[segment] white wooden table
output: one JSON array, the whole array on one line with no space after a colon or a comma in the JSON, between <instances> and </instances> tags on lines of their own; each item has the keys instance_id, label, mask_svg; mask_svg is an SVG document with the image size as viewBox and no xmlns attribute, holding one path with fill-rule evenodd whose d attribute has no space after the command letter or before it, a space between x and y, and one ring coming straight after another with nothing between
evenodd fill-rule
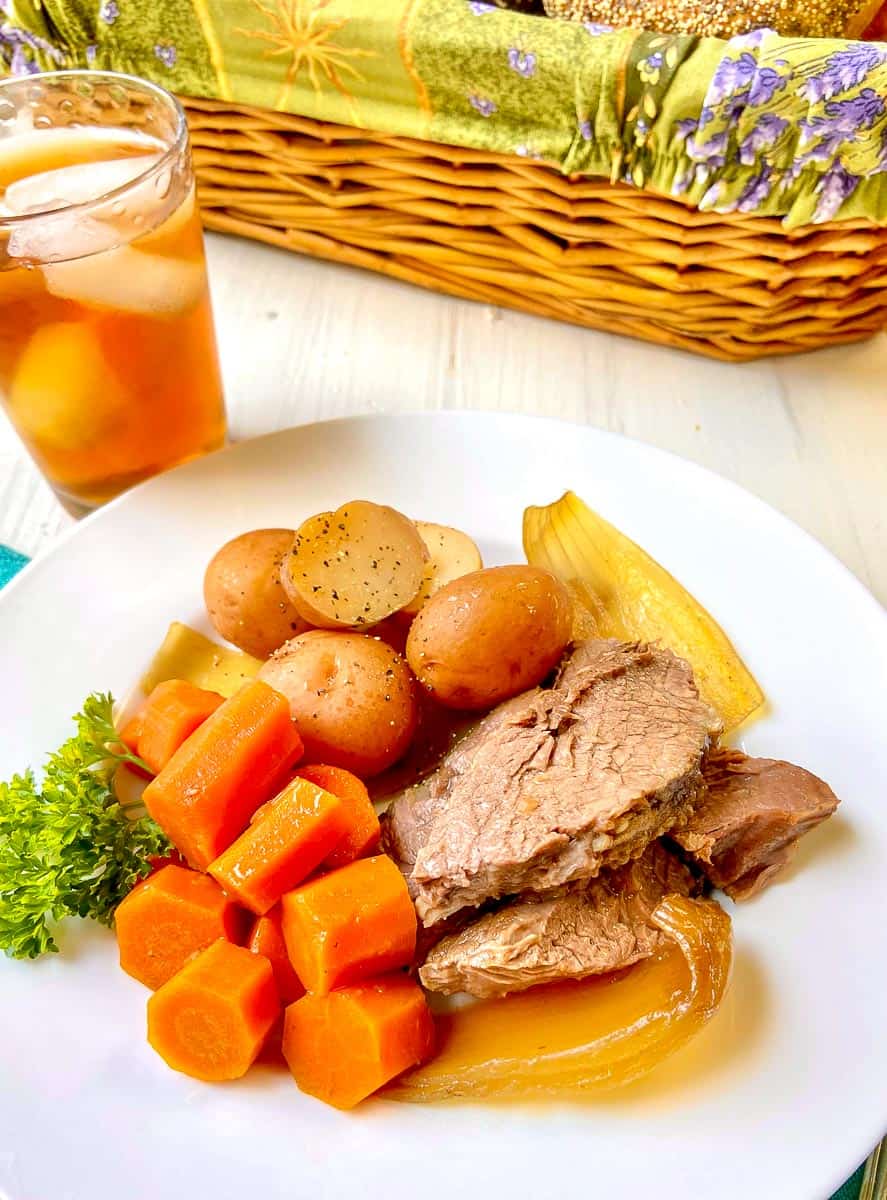
<instances>
[{"instance_id":1,"label":"white wooden table","mask_svg":"<svg viewBox=\"0 0 887 1200\"><path fill-rule=\"evenodd\" d=\"M786 359L735 366L430 293L366 273L215 235L209 238L211 278L233 438L240 439L285 426L344 414L447 408L510 410L590 423L650 442L703 464L747 487L787 514L833 550L884 603L887 596L887 335L865 344ZM32 555L46 548L70 521L25 455L4 418L0 417L0 540Z\"/></svg>"}]
</instances>

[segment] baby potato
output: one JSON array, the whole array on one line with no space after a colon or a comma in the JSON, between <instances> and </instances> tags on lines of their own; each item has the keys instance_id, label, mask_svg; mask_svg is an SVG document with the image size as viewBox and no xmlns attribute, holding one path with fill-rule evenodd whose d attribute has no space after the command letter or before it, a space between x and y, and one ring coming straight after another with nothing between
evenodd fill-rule
<instances>
[{"instance_id":1,"label":"baby potato","mask_svg":"<svg viewBox=\"0 0 887 1200\"><path fill-rule=\"evenodd\" d=\"M530 566L516 565L481 570L458 578L436 593L414 619L407 640L406 659L420 682L438 702L448 707L470 710L486 709L541 682L560 659L571 637L571 601L562 583L548 571Z\"/></svg>"},{"instance_id":2,"label":"baby potato","mask_svg":"<svg viewBox=\"0 0 887 1200\"><path fill-rule=\"evenodd\" d=\"M295 638L279 648L262 668L258 677L286 696L305 748L307 761L322 762L343 767L364 778L380 773L400 758L409 746L416 726L418 711L414 682L405 662L386 642L361 634L316 629Z\"/></svg>"},{"instance_id":3,"label":"baby potato","mask_svg":"<svg viewBox=\"0 0 887 1200\"><path fill-rule=\"evenodd\" d=\"M298 529L290 552L281 569L281 579L291 601L307 622L318 627L337 629L360 629L375 625L411 601L418 593L428 552L413 522L392 508L368 501L354 500L331 512L320 513L306 520Z\"/></svg>"},{"instance_id":4,"label":"baby potato","mask_svg":"<svg viewBox=\"0 0 887 1200\"><path fill-rule=\"evenodd\" d=\"M408 617L415 616L433 595L448 583L457 578L481 569L483 564L479 548L468 535L457 529L433 523L416 521L416 527L428 550L429 558L425 565L421 586L415 598L400 611Z\"/></svg>"},{"instance_id":5,"label":"baby potato","mask_svg":"<svg viewBox=\"0 0 887 1200\"><path fill-rule=\"evenodd\" d=\"M204 576L204 599L211 622L221 636L248 654L263 659L289 639L310 628L288 598L280 579L281 564L291 549L296 532L286 529L262 529L245 533L227 542L210 561Z\"/></svg>"}]
</instances>

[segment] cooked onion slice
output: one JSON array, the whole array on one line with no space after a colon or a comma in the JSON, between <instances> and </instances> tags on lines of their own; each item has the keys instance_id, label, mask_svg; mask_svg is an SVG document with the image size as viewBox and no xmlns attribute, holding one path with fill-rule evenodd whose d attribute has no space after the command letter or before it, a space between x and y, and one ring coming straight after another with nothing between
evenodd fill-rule
<instances>
[{"instance_id":1,"label":"cooked onion slice","mask_svg":"<svg viewBox=\"0 0 887 1200\"><path fill-rule=\"evenodd\" d=\"M733 729L764 705L764 694L717 622L678 582L646 552L584 504L573 492L567 492L559 501L544 507L530 507L525 511L523 537L528 563L551 570L569 588L582 622L576 636L614 637L624 640L656 641L687 660L693 667L700 693L719 713L727 730Z\"/></svg>"},{"instance_id":2,"label":"cooked onion slice","mask_svg":"<svg viewBox=\"0 0 887 1200\"><path fill-rule=\"evenodd\" d=\"M694 1036L717 1011L728 983L732 953L730 918L716 903L675 896L665 897L651 918L667 937L660 952L617 976L545 986L514 996L473 1004L441 1019L441 1050L433 1060L401 1078L385 1095L404 1102L427 1102L461 1097L527 1099L615 1088L645 1075Z\"/></svg>"}]
</instances>

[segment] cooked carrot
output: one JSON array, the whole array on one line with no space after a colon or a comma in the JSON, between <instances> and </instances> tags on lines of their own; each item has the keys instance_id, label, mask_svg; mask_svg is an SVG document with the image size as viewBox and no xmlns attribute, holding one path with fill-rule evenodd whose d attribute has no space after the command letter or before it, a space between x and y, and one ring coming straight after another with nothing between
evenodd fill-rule
<instances>
[{"instance_id":1,"label":"cooked carrot","mask_svg":"<svg viewBox=\"0 0 887 1200\"><path fill-rule=\"evenodd\" d=\"M346 826L343 804L336 797L304 779L294 778L271 803L264 804L246 831L207 868L209 872L227 893L259 915L264 914L278 902L283 894L302 882L324 859L345 834Z\"/></svg>"},{"instance_id":2,"label":"cooked carrot","mask_svg":"<svg viewBox=\"0 0 887 1200\"><path fill-rule=\"evenodd\" d=\"M286 1069L287 1065L282 1052L282 1046L284 1023L284 1017L282 1012L267 1035L255 1060L255 1064Z\"/></svg>"},{"instance_id":3,"label":"cooked carrot","mask_svg":"<svg viewBox=\"0 0 887 1200\"><path fill-rule=\"evenodd\" d=\"M179 971L190 957L221 938L238 942L246 933L246 914L207 876L175 864L167 864L138 884L117 907L115 921L121 966L123 970L152 989L158 988Z\"/></svg>"},{"instance_id":4,"label":"cooked carrot","mask_svg":"<svg viewBox=\"0 0 887 1200\"><path fill-rule=\"evenodd\" d=\"M416 937L416 914L403 876L390 858L382 855L358 861L310 881L284 895L282 901L283 931L289 957L306 990L323 995L332 989L405 966L413 959Z\"/></svg>"},{"instance_id":5,"label":"cooked carrot","mask_svg":"<svg viewBox=\"0 0 887 1200\"><path fill-rule=\"evenodd\" d=\"M299 1089L338 1108L348 1110L406 1069L427 1060L433 1050L435 1028L421 988L405 975L396 974L334 991L325 996L309 995L286 1008L282 1051Z\"/></svg>"},{"instance_id":6,"label":"cooked carrot","mask_svg":"<svg viewBox=\"0 0 887 1200\"><path fill-rule=\"evenodd\" d=\"M175 865L189 870L187 863L181 855L177 851L173 849L166 855L149 858L150 869L150 875L155 874L164 868L169 865Z\"/></svg>"},{"instance_id":7,"label":"cooked carrot","mask_svg":"<svg viewBox=\"0 0 887 1200\"><path fill-rule=\"evenodd\" d=\"M125 724L118 734L120 742L133 754L139 755L138 740L143 727L144 713L143 707L137 711ZM141 780L150 780L154 774L133 763L119 765L115 774L115 790L119 790L117 786L117 776L125 774L133 775Z\"/></svg>"},{"instance_id":8,"label":"cooked carrot","mask_svg":"<svg viewBox=\"0 0 887 1200\"><path fill-rule=\"evenodd\" d=\"M301 766L296 775L313 783L338 797L344 805L348 826L346 834L332 852L325 858L325 864L331 868L343 866L378 849L380 825L365 785L358 777L343 768L318 764Z\"/></svg>"},{"instance_id":9,"label":"cooked carrot","mask_svg":"<svg viewBox=\"0 0 887 1200\"><path fill-rule=\"evenodd\" d=\"M155 774L159 773L189 736L223 703L223 697L216 693L199 688L185 680L173 679L158 684L151 693L139 715L141 726L137 737L138 753Z\"/></svg>"},{"instance_id":10,"label":"cooked carrot","mask_svg":"<svg viewBox=\"0 0 887 1200\"><path fill-rule=\"evenodd\" d=\"M291 718L287 700L260 680L246 683L191 735L144 792L144 802L150 814L192 865L205 869L244 830L252 814L273 792L302 755L302 744Z\"/></svg>"},{"instance_id":11,"label":"cooked carrot","mask_svg":"<svg viewBox=\"0 0 887 1200\"><path fill-rule=\"evenodd\" d=\"M194 1078L213 1082L242 1077L255 1060L281 1011L270 962L246 949L220 939L195 957L151 996L148 1002L148 1041L170 1067Z\"/></svg>"},{"instance_id":12,"label":"cooked carrot","mask_svg":"<svg viewBox=\"0 0 887 1200\"><path fill-rule=\"evenodd\" d=\"M247 944L250 950L267 958L271 964L281 1001L287 1005L300 998L305 991L291 963L287 952L282 929L282 913L279 905L256 920Z\"/></svg>"},{"instance_id":13,"label":"cooked carrot","mask_svg":"<svg viewBox=\"0 0 887 1200\"><path fill-rule=\"evenodd\" d=\"M144 721L144 710L140 709L128 720L119 733L120 742L133 754L139 754L138 740L142 730Z\"/></svg>"}]
</instances>

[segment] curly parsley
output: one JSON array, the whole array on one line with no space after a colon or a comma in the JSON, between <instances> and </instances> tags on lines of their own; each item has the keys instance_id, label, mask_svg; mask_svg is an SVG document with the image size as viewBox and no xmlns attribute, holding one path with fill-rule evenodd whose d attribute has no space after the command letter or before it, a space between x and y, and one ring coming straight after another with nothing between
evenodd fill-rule
<instances>
[{"instance_id":1,"label":"curly parsley","mask_svg":"<svg viewBox=\"0 0 887 1200\"><path fill-rule=\"evenodd\" d=\"M78 733L48 757L41 784L30 770L0 785L0 949L14 958L33 958L58 949L49 925L68 916L89 917L110 925L116 906L133 885L150 871L150 858L168 853L171 845L151 817L126 811L118 801L112 786L113 773L120 763L145 764L119 744L112 717L113 700L110 695L93 694L74 718Z\"/></svg>"}]
</instances>

